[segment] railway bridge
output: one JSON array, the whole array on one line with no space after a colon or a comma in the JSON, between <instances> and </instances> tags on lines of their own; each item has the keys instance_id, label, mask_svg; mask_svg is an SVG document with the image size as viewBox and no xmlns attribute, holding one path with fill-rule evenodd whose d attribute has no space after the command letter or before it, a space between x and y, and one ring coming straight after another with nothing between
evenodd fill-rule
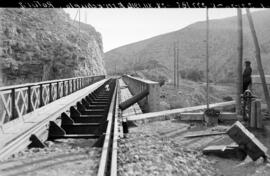
<instances>
[{"instance_id":1,"label":"railway bridge","mask_svg":"<svg viewBox=\"0 0 270 176\"><path fill-rule=\"evenodd\" d=\"M37 147L42 148L46 147L45 141L51 140L71 138L76 139L95 139L93 146L102 148L102 153L99 162L98 175L117 175L117 140L122 131L121 125L121 117L128 114L123 112L130 112L131 107L137 107L137 113L159 111L159 84L148 80L144 80L126 75L121 78L111 77L107 77L104 75L97 76L90 76L56 80L24 84L4 87L0 88L0 159L3 160L27 148L33 148ZM132 102L127 109L122 111L118 107L120 102L131 98L135 94L139 94L146 91L148 93L140 98L139 105L136 102ZM132 109L133 114L136 109Z\"/></svg>"},{"instance_id":2,"label":"railway bridge","mask_svg":"<svg viewBox=\"0 0 270 176\"><path fill-rule=\"evenodd\" d=\"M95 139L92 146L101 148L102 152L99 161L97 175L117 175L117 140L123 136L123 124L127 121L151 119L170 118L180 117L189 120L201 120L201 115L197 113L187 113L190 111L206 109L204 105L195 107L191 107L164 111L160 111L160 87L159 83L127 75L120 77L109 77L101 74L97 76L90 76L56 80L3 87L0 88L0 145L0 161L27 148L43 148L47 147L45 141L53 141L59 139ZM234 105L234 101L214 104L209 107L218 107ZM223 114L225 118L232 117L232 114ZM233 114L234 118L237 115Z\"/></svg>"}]
</instances>

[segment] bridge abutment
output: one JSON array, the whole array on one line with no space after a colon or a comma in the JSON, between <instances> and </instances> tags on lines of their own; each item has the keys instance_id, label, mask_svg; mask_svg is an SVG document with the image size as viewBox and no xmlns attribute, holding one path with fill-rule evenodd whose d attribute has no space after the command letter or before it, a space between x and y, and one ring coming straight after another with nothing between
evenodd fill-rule
<instances>
[{"instance_id":1,"label":"bridge abutment","mask_svg":"<svg viewBox=\"0 0 270 176\"><path fill-rule=\"evenodd\" d=\"M160 110L160 86L158 82L150 81L151 80L146 80L128 75L124 75L122 78L125 83L127 84L130 91L133 95L139 94L145 90L148 90L149 94L144 98L138 102L143 112L156 112Z\"/></svg>"}]
</instances>

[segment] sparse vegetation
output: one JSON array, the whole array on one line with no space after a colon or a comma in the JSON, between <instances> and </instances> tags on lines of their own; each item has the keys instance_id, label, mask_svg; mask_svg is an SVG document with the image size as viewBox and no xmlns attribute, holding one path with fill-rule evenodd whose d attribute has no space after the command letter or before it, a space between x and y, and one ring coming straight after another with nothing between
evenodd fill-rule
<instances>
[{"instance_id":1,"label":"sparse vegetation","mask_svg":"<svg viewBox=\"0 0 270 176\"><path fill-rule=\"evenodd\" d=\"M180 72L181 78L191 80L196 82L201 81L203 81L204 77L204 73L203 71L191 68L190 69L180 70Z\"/></svg>"}]
</instances>

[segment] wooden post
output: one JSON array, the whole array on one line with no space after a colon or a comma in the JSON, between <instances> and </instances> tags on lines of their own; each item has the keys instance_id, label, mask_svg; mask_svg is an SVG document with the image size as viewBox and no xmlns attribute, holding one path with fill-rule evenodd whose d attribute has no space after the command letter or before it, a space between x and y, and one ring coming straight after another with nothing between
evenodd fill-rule
<instances>
[{"instance_id":1,"label":"wooden post","mask_svg":"<svg viewBox=\"0 0 270 176\"><path fill-rule=\"evenodd\" d=\"M270 112L270 99L268 89L266 83L264 71L262 65L260 51L260 49L257 37L252 17L248 8L246 8L247 15L253 40L255 47L255 52L256 58L258 69L260 75L263 88L266 102L268 107L268 112Z\"/></svg>"},{"instance_id":2,"label":"wooden post","mask_svg":"<svg viewBox=\"0 0 270 176\"><path fill-rule=\"evenodd\" d=\"M251 103L251 113L249 126L253 128L257 127L256 126L256 103L257 102L253 101Z\"/></svg>"},{"instance_id":3,"label":"wooden post","mask_svg":"<svg viewBox=\"0 0 270 176\"><path fill-rule=\"evenodd\" d=\"M209 53L208 49L209 49L208 45L209 31L209 23L208 8L206 8L206 88L207 86L206 93L207 109L209 109L209 80L208 76L209 70Z\"/></svg>"},{"instance_id":4,"label":"wooden post","mask_svg":"<svg viewBox=\"0 0 270 176\"><path fill-rule=\"evenodd\" d=\"M237 27L238 35L238 54L237 71L237 77L236 86L237 90L236 97L236 114L239 115L240 115L241 103L241 99L240 95L242 94L243 84L242 72L243 48L243 34L242 17L242 13L241 8L239 8L237 9L238 23Z\"/></svg>"},{"instance_id":5,"label":"wooden post","mask_svg":"<svg viewBox=\"0 0 270 176\"><path fill-rule=\"evenodd\" d=\"M260 129L263 128L262 118L261 109L261 101L260 100L256 100L256 127Z\"/></svg>"}]
</instances>

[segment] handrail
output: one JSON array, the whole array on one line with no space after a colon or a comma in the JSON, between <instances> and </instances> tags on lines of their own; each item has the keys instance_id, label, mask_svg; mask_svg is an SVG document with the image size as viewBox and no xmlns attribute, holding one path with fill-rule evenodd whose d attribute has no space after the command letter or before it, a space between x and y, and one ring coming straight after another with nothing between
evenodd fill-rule
<instances>
[{"instance_id":1,"label":"handrail","mask_svg":"<svg viewBox=\"0 0 270 176\"><path fill-rule=\"evenodd\" d=\"M36 109L41 107L60 98L70 94L105 78L105 75L99 75L95 76L90 76L62 79L46 81L33 83L28 83L19 85L0 87L0 126L9 121L13 120L17 118L22 118L23 121L22 116L35 110Z\"/></svg>"},{"instance_id":2,"label":"handrail","mask_svg":"<svg viewBox=\"0 0 270 176\"><path fill-rule=\"evenodd\" d=\"M100 76L106 76L104 75L99 75L95 76L89 76L79 77L69 78L61 79L53 80L38 82L32 83L28 83L16 85L8 86L4 86L0 87L0 91L3 91L11 89L21 88L31 86L36 86L42 84L56 83L59 82L71 80L83 78L90 78Z\"/></svg>"}]
</instances>

